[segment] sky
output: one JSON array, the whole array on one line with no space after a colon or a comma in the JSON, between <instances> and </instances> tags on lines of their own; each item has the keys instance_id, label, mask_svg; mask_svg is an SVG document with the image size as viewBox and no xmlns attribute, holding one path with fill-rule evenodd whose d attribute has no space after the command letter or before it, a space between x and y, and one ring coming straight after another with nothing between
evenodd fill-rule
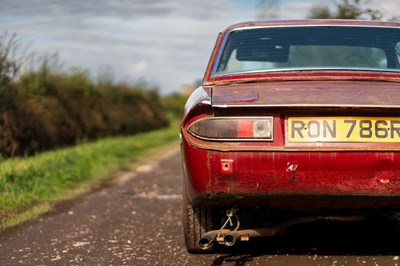
<instances>
[{"instance_id":1,"label":"sky","mask_svg":"<svg viewBox=\"0 0 400 266\"><path fill-rule=\"evenodd\" d=\"M135 83L141 80L158 88L161 94L167 94L179 92L184 84L191 84L202 78L218 33L227 27L238 22L265 19L301 19L306 18L311 7L316 4L333 5L334 1L326 0L275 0L275 4L268 9L264 8L260 0L55 0L0 0L0 34L16 34L21 47L37 57L57 54L65 69L78 68L88 71L93 78L106 74L116 81ZM395 16L399 9L396 0L369 0L369 7L381 10L387 18Z\"/></svg>"}]
</instances>

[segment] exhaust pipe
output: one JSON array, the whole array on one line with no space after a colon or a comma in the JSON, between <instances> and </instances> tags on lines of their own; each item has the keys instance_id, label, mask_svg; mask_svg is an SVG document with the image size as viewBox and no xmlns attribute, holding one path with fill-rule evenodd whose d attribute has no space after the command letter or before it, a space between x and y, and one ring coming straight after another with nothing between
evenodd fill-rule
<instances>
[{"instance_id":1,"label":"exhaust pipe","mask_svg":"<svg viewBox=\"0 0 400 266\"><path fill-rule=\"evenodd\" d=\"M291 219L269 227L265 228L246 229L242 230L232 231L228 229L217 230L209 231L200 239L199 244L200 248L204 250L211 248L215 241L220 244L223 244L227 246L232 246L238 241L247 241L251 238L262 237L269 237L277 235L283 233L285 228L296 224L300 224L322 220L347 221L347 222L363 220L366 217L362 215L353 215L351 216L309 216Z\"/></svg>"},{"instance_id":2,"label":"exhaust pipe","mask_svg":"<svg viewBox=\"0 0 400 266\"><path fill-rule=\"evenodd\" d=\"M211 231L207 233L199 240L199 245L201 249L206 250L212 247L213 245L213 243L217 236L217 233L215 231Z\"/></svg>"},{"instance_id":3,"label":"exhaust pipe","mask_svg":"<svg viewBox=\"0 0 400 266\"><path fill-rule=\"evenodd\" d=\"M230 247L231 246L233 246L236 242L236 240L241 238L241 234L237 232L233 232L233 231L224 236L223 240L223 244Z\"/></svg>"},{"instance_id":4,"label":"exhaust pipe","mask_svg":"<svg viewBox=\"0 0 400 266\"><path fill-rule=\"evenodd\" d=\"M228 246L232 246L238 241L248 241L250 237L271 236L278 234L276 228L259 228L257 229L252 229L233 231L227 229L219 230L215 230L207 232L199 241L199 245L201 249L206 250L212 247L215 242Z\"/></svg>"},{"instance_id":5,"label":"exhaust pipe","mask_svg":"<svg viewBox=\"0 0 400 266\"><path fill-rule=\"evenodd\" d=\"M223 241L222 241L218 243L223 244L227 246L232 246L238 241L248 241L252 237L273 236L278 234L282 231L276 228L257 228L255 229L248 229L235 231L231 231L226 233L223 238Z\"/></svg>"},{"instance_id":6,"label":"exhaust pipe","mask_svg":"<svg viewBox=\"0 0 400 266\"><path fill-rule=\"evenodd\" d=\"M222 229L224 230L215 230L207 232L199 241L199 245L201 249L206 250L212 247L215 241L216 241L221 244L225 243L225 238L228 234L232 234L232 236L228 236L226 243L232 243L231 246L235 243L238 236L237 234L236 236L236 232L231 232L233 231L226 229Z\"/></svg>"}]
</instances>

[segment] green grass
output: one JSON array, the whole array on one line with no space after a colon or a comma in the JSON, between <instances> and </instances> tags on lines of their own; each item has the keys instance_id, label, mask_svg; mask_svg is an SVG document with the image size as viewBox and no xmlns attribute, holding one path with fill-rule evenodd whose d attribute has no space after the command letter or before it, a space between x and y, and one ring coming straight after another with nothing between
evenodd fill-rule
<instances>
[{"instance_id":1,"label":"green grass","mask_svg":"<svg viewBox=\"0 0 400 266\"><path fill-rule=\"evenodd\" d=\"M130 164L139 162L148 157L156 151L168 148L168 144L176 143L178 137L177 122L169 128L127 137L119 137L100 140L92 143L82 144L74 147L47 152L31 157L6 160L0 163L0 231L38 216L50 210L54 204L63 200L70 199L89 191L114 175L116 171L120 170Z\"/></svg>"}]
</instances>

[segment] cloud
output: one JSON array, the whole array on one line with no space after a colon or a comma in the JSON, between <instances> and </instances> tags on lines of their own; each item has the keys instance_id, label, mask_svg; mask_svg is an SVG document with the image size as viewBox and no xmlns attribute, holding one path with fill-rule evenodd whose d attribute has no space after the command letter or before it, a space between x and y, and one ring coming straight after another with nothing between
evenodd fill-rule
<instances>
[{"instance_id":1,"label":"cloud","mask_svg":"<svg viewBox=\"0 0 400 266\"><path fill-rule=\"evenodd\" d=\"M143 78L159 86L164 93L179 90L181 85L202 78L218 33L229 25L242 21L256 20L257 0L242 1L238 0L121 0L98 0L94 1L70 0L32 0L28 1L2 0L2 6L0 10L0 30L15 32L24 43L34 42L30 47L39 53L58 53L63 62L70 66L79 66L95 74L105 67L111 68L117 77L134 81ZM305 17L312 4L316 4L316 0L285 0L280 2L277 11L280 19L300 19ZM396 10L394 0L382 0L373 2L388 10Z\"/></svg>"},{"instance_id":2,"label":"cloud","mask_svg":"<svg viewBox=\"0 0 400 266\"><path fill-rule=\"evenodd\" d=\"M148 65L146 61L138 61L140 62L130 64L130 67L128 67L129 71L133 72L134 73L144 74L145 73L148 71Z\"/></svg>"},{"instance_id":3,"label":"cloud","mask_svg":"<svg viewBox=\"0 0 400 266\"><path fill-rule=\"evenodd\" d=\"M180 84L189 83L202 76L218 32L230 24L226 18L234 23L235 17L239 18L243 12L235 9L235 3L228 0L215 1L211 0L198 1L190 0L186 1L144 0L98 0L94 6L92 1L81 1L33 0L23 6L12 0L4 0L0 12L0 21L6 20L4 24L10 31L15 32L25 40L33 40L34 50L49 53L57 52L63 60L69 66L77 65L90 70L94 73L105 66L110 66L117 74L135 80L143 77L163 88L179 90Z\"/></svg>"}]
</instances>

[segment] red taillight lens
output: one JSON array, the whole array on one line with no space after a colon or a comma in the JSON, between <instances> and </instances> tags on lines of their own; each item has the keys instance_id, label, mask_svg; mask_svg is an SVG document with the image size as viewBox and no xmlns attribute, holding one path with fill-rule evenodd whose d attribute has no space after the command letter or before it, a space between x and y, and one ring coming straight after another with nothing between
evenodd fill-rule
<instances>
[{"instance_id":1,"label":"red taillight lens","mask_svg":"<svg viewBox=\"0 0 400 266\"><path fill-rule=\"evenodd\" d=\"M273 141L273 117L248 117L244 118L236 117L231 118L208 118L199 120L192 123L188 128L189 132L193 135L201 139L233 141L241 140L246 141Z\"/></svg>"},{"instance_id":2,"label":"red taillight lens","mask_svg":"<svg viewBox=\"0 0 400 266\"><path fill-rule=\"evenodd\" d=\"M239 119L238 124L238 137L246 138L252 138L253 136L253 121L249 121L245 120L241 121Z\"/></svg>"}]
</instances>

